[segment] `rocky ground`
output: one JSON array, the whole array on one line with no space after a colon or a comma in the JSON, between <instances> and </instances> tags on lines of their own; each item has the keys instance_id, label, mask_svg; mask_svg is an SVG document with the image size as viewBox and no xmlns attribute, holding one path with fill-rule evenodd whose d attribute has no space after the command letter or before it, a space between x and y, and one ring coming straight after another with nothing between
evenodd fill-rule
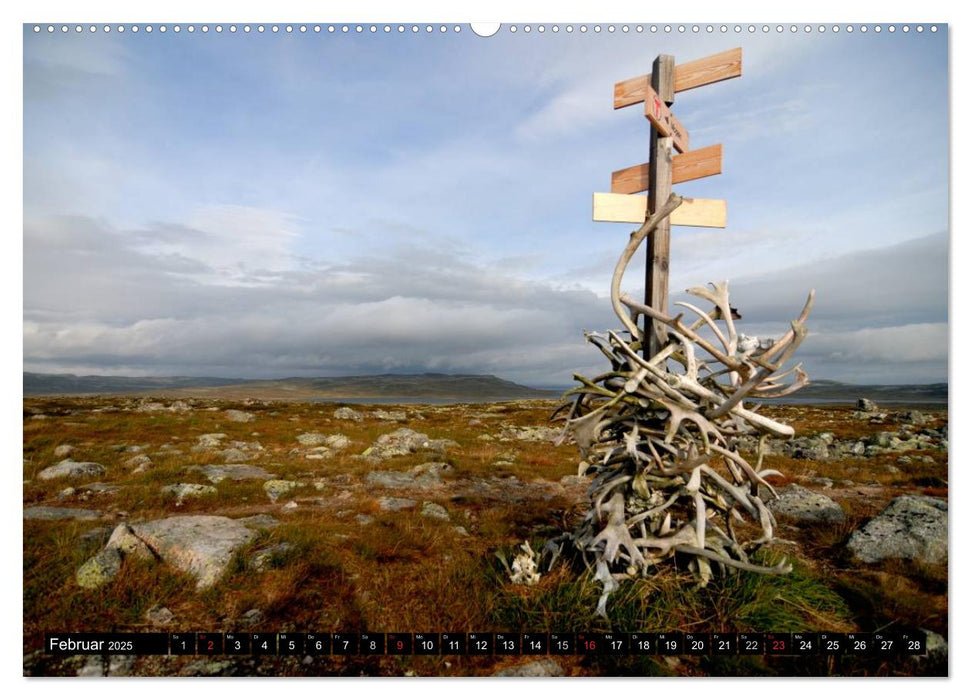
<instances>
[{"instance_id":1,"label":"rocky ground","mask_svg":"<svg viewBox=\"0 0 971 700\"><path fill-rule=\"evenodd\" d=\"M666 658L663 665L631 669L578 657L551 657L526 666L528 659L495 657L370 657L348 658L50 657L39 651L45 631L510 631L525 601L546 606L544 595L564 591L566 577L577 577L562 567L532 588L511 583L494 556L527 540L535 545L574 526L585 510L586 479L576 476L577 448L552 443L559 430L547 422L555 402L533 401L445 406L347 406L294 402L94 398L28 399L24 401L24 673L30 675L594 675L637 672L711 676L756 673L937 674L947 667L947 415L945 410L772 406L763 410L797 427L797 439L769 442L766 464L786 475L776 482L779 549L846 605L837 612L810 611L803 616L807 631L869 631L902 627L929 631L937 656L903 663L796 669L760 664L728 668L693 659ZM645 631L670 631L684 621L672 617ZM586 610L571 631L596 631Z\"/></svg>"}]
</instances>

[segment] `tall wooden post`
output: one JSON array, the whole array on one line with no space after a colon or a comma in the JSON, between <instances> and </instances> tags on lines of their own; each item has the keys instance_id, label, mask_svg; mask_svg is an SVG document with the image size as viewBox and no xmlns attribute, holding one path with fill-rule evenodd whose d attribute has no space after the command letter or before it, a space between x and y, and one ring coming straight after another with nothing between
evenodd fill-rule
<instances>
[{"instance_id":1,"label":"tall wooden post","mask_svg":"<svg viewBox=\"0 0 971 700\"><path fill-rule=\"evenodd\" d=\"M670 221L666 217L648 237L645 288L645 304L662 312L667 312L670 241ZM672 156L673 136L661 136L657 128L651 127L648 181L648 216L668 200L672 189ZM675 61L672 55L660 55L654 60L651 78L651 86L660 98L669 106L674 103L675 83ZM644 331L647 342L643 350L645 359L654 356L661 348L666 339L666 332L649 318L644 318Z\"/></svg>"}]
</instances>

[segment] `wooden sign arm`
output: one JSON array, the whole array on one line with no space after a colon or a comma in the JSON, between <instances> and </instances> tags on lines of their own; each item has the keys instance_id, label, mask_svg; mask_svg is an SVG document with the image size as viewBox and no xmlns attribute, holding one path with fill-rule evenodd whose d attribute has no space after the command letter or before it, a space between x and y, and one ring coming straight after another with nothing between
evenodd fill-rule
<instances>
[{"instance_id":1,"label":"wooden sign arm","mask_svg":"<svg viewBox=\"0 0 971 700\"><path fill-rule=\"evenodd\" d=\"M682 197L672 192L668 199L660 209L649 217L642 226L632 233L629 241L615 267L611 283L611 302L616 315L631 334L632 338L637 338L643 341L642 334L625 309L620 299L620 285L625 271L634 254L647 235L652 231L682 203Z\"/></svg>"}]
</instances>

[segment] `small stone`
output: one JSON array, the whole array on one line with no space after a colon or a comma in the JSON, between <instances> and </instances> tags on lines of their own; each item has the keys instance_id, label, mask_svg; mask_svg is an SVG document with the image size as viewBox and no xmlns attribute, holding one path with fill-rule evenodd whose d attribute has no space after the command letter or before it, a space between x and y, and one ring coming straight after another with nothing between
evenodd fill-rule
<instances>
[{"instance_id":1,"label":"small stone","mask_svg":"<svg viewBox=\"0 0 971 700\"><path fill-rule=\"evenodd\" d=\"M225 660L200 660L188 663L183 667L179 673L180 676L231 676L236 670L236 666L233 661Z\"/></svg>"},{"instance_id":2,"label":"small stone","mask_svg":"<svg viewBox=\"0 0 971 700\"><path fill-rule=\"evenodd\" d=\"M277 563L288 553L293 549L293 545L287 542L282 542L262 549L255 552L249 560L247 565L249 569L258 572L263 572L278 565Z\"/></svg>"},{"instance_id":3,"label":"small stone","mask_svg":"<svg viewBox=\"0 0 971 700\"><path fill-rule=\"evenodd\" d=\"M458 525L453 527L454 531L461 536L468 536L469 534L467 530L462 525Z\"/></svg>"},{"instance_id":4,"label":"small stone","mask_svg":"<svg viewBox=\"0 0 971 700\"><path fill-rule=\"evenodd\" d=\"M264 616L262 610L255 608L247 611L240 617L240 621L244 624L251 626L258 624L262 621Z\"/></svg>"},{"instance_id":5,"label":"small stone","mask_svg":"<svg viewBox=\"0 0 971 700\"><path fill-rule=\"evenodd\" d=\"M441 505L431 502L425 501L421 511L422 516L446 521L451 520L448 511Z\"/></svg>"},{"instance_id":6,"label":"small stone","mask_svg":"<svg viewBox=\"0 0 971 700\"><path fill-rule=\"evenodd\" d=\"M152 466L152 459L147 454L139 454L123 462L123 466L134 469L135 468Z\"/></svg>"},{"instance_id":7,"label":"small stone","mask_svg":"<svg viewBox=\"0 0 971 700\"><path fill-rule=\"evenodd\" d=\"M239 422L243 423L247 422L251 422L255 420L255 415L248 412L235 409L229 409L225 411L225 419L235 422Z\"/></svg>"},{"instance_id":8,"label":"small stone","mask_svg":"<svg viewBox=\"0 0 971 700\"><path fill-rule=\"evenodd\" d=\"M259 514L238 519L235 521L247 527L255 529L260 529L269 530L278 526L281 522L264 512Z\"/></svg>"},{"instance_id":9,"label":"small stone","mask_svg":"<svg viewBox=\"0 0 971 700\"><path fill-rule=\"evenodd\" d=\"M242 464L227 464L221 465L189 466L187 470L201 472L212 484L217 484L226 479L233 481L241 481L253 479L260 479L267 480L274 479L276 475L270 473L258 466Z\"/></svg>"},{"instance_id":10,"label":"small stone","mask_svg":"<svg viewBox=\"0 0 971 700\"><path fill-rule=\"evenodd\" d=\"M59 492L58 497L60 500L64 500L71 497L71 496L75 495L76 491L74 487L69 486Z\"/></svg>"},{"instance_id":11,"label":"small stone","mask_svg":"<svg viewBox=\"0 0 971 700\"><path fill-rule=\"evenodd\" d=\"M87 589L94 589L109 583L121 570L122 558L118 550L113 548L107 548L102 550L82 565L77 571L75 577L79 587Z\"/></svg>"},{"instance_id":12,"label":"small stone","mask_svg":"<svg viewBox=\"0 0 971 700\"><path fill-rule=\"evenodd\" d=\"M297 509L299 507L296 501L292 500L285 504L282 508L283 510L290 511Z\"/></svg>"},{"instance_id":13,"label":"small stone","mask_svg":"<svg viewBox=\"0 0 971 700\"><path fill-rule=\"evenodd\" d=\"M303 485L301 483L293 481L276 479L267 481L263 485L263 489L267 494L271 501L275 503L280 497L289 493L296 488Z\"/></svg>"},{"instance_id":14,"label":"small stone","mask_svg":"<svg viewBox=\"0 0 971 700\"><path fill-rule=\"evenodd\" d=\"M75 462L69 458L57 464L47 468L38 473L37 477L42 480L51 480L57 478L79 478L94 477L103 475L106 471L105 467L100 464L92 462Z\"/></svg>"},{"instance_id":15,"label":"small stone","mask_svg":"<svg viewBox=\"0 0 971 700\"><path fill-rule=\"evenodd\" d=\"M196 448L192 449L200 448L205 449L214 448L220 446L222 440L228 436L223 433L210 433L201 435L197 440Z\"/></svg>"},{"instance_id":16,"label":"small stone","mask_svg":"<svg viewBox=\"0 0 971 700\"><path fill-rule=\"evenodd\" d=\"M104 656L90 656L78 672L77 677L130 676L133 669L136 657L132 655L111 655L107 657L107 665Z\"/></svg>"},{"instance_id":17,"label":"small stone","mask_svg":"<svg viewBox=\"0 0 971 700\"><path fill-rule=\"evenodd\" d=\"M374 419L382 421L403 421L407 419L406 413L403 411L387 411L379 409L371 412L370 414Z\"/></svg>"},{"instance_id":18,"label":"small stone","mask_svg":"<svg viewBox=\"0 0 971 700\"><path fill-rule=\"evenodd\" d=\"M244 462L255 458L255 456L245 451L238 448L231 448L221 451L222 458L228 463Z\"/></svg>"},{"instance_id":19,"label":"small stone","mask_svg":"<svg viewBox=\"0 0 971 700\"><path fill-rule=\"evenodd\" d=\"M381 510L386 511L396 511L411 508L417 505L416 501L410 499L389 497L383 497L379 499L378 504Z\"/></svg>"},{"instance_id":20,"label":"small stone","mask_svg":"<svg viewBox=\"0 0 971 700\"><path fill-rule=\"evenodd\" d=\"M857 410L866 413L873 413L878 410L878 406L872 401L868 399L864 398L859 398L857 401Z\"/></svg>"},{"instance_id":21,"label":"small stone","mask_svg":"<svg viewBox=\"0 0 971 700\"><path fill-rule=\"evenodd\" d=\"M357 514L355 517L356 522L362 526L366 526L372 524L375 520L372 516L364 514Z\"/></svg>"},{"instance_id":22,"label":"small stone","mask_svg":"<svg viewBox=\"0 0 971 700\"><path fill-rule=\"evenodd\" d=\"M149 609L146 614L146 620L151 624L157 626L165 626L171 623L175 617L171 610L157 603Z\"/></svg>"},{"instance_id":23,"label":"small stone","mask_svg":"<svg viewBox=\"0 0 971 700\"><path fill-rule=\"evenodd\" d=\"M324 444L331 449L338 451L345 449L351 444L351 440L345 435L337 433L339 434L327 435L324 440Z\"/></svg>"},{"instance_id":24,"label":"small stone","mask_svg":"<svg viewBox=\"0 0 971 700\"><path fill-rule=\"evenodd\" d=\"M845 519L845 515L841 507L829 497L810 490L796 484L792 484L778 490L778 498L769 500L766 505L774 513L784 515L794 520L804 522L841 522Z\"/></svg>"},{"instance_id":25,"label":"small stone","mask_svg":"<svg viewBox=\"0 0 971 700\"><path fill-rule=\"evenodd\" d=\"M500 670L493 674L494 677L559 677L564 675L564 670L559 664L550 659L543 659L527 663Z\"/></svg>"},{"instance_id":26,"label":"small stone","mask_svg":"<svg viewBox=\"0 0 971 700\"><path fill-rule=\"evenodd\" d=\"M161 493L165 495L173 495L176 499L176 505L181 505L187 499L192 499L207 496L217 495L217 491L215 487L208 485L189 483L178 483L162 487Z\"/></svg>"},{"instance_id":27,"label":"small stone","mask_svg":"<svg viewBox=\"0 0 971 700\"><path fill-rule=\"evenodd\" d=\"M302 445L313 447L323 445L326 437L323 433L305 433L297 436L298 442Z\"/></svg>"},{"instance_id":28,"label":"small stone","mask_svg":"<svg viewBox=\"0 0 971 700\"><path fill-rule=\"evenodd\" d=\"M35 506L24 509L23 518L26 520L98 520L102 515L99 511L83 509L67 508L44 506Z\"/></svg>"},{"instance_id":29,"label":"small stone","mask_svg":"<svg viewBox=\"0 0 971 700\"><path fill-rule=\"evenodd\" d=\"M56 458L63 458L67 457L75 450L74 446L67 444L63 444L58 446L54 449L53 456Z\"/></svg>"},{"instance_id":30,"label":"small stone","mask_svg":"<svg viewBox=\"0 0 971 700\"><path fill-rule=\"evenodd\" d=\"M400 472L388 472L371 472L365 477L365 481L370 484L381 487L394 489L415 487L415 477L411 474Z\"/></svg>"},{"instance_id":31,"label":"small stone","mask_svg":"<svg viewBox=\"0 0 971 700\"><path fill-rule=\"evenodd\" d=\"M359 422L363 420L363 414L348 407L340 407L334 411L334 418L340 420L350 420Z\"/></svg>"}]
</instances>

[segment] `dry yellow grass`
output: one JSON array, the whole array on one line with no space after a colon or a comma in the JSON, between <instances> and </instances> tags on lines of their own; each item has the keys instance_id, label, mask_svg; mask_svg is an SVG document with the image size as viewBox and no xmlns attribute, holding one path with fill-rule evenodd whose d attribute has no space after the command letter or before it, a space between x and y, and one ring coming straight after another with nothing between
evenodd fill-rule
<instances>
[{"instance_id":1,"label":"dry yellow grass","mask_svg":"<svg viewBox=\"0 0 971 700\"><path fill-rule=\"evenodd\" d=\"M494 555L527 539L536 544L574 526L584 510L584 487L560 485L561 477L577 473L575 446L501 438L510 428L544 427L556 402L536 401L454 406L355 406L357 410L407 411L406 421L335 420L333 404L194 400L188 412L138 412L141 397L33 398L24 401L24 504L90 508L105 514L99 522L24 521L24 652L37 647L46 631L149 630L146 613L154 605L166 605L176 616L168 631L234 631L247 610L261 610L261 631L508 631L510 625L572 619L578 624L596 624L587 608L597 587L572 583L577 574L561 566L532 589L507 583ZM933 459L894 474L887 470L894 457L817 462L772 456L765 462L794 481L806 476L849 477L859 486L832 491L852 517L848 525L790 528L782 518L783 537L796 540L807 573L844 597L860 619L833 612L838 623L869 630L893 620L946 632L946 570L903 566L849 567L840 551L849 530L900 493L918 491L946 497L947 489L928 479L947 479L947 453L925 453ZM105 537L84 538L95 527L110 529L120 522L194 513L239 517L267 512L282 522L242 549L225 577L213 588L199 594L190 578L170 568L126 560L120 575L103 589L85 592L74 583L74 571L102 545ZM160 493L162 486L178 482L209 483L189 466L223 464L220 448L192 451L200 435L224 432L223 448L236 441L263 445L247 463L302 485L273 504L258 480L216 483L216 494L178 504ZM707 624L729 625L735 607L681 592L680 573L671 571L625 596L633 617L651 609L651 626L700 630ZM436 675L487 673L510 660L491 657L415 658L372 661L332 657L309 669L283 664L279 673L401 673L406 669ZM852 419L850 410L778 406L763 409L793 422L802 436L828 430L840 438L860 437L895 428ZM379 436L402 427L459 443L443 456L421 452L374 463L360 456ZM451 464L442 488L402 492L374 487L364 477L373 470L404 471L430 460ZM107 473L95 479L41 481L36 474L61 460L53 452L61 444L74 445L73 459L104 464ZM350 446L322 460L311 460L296 436L306 432L347 435ZM658 671L653 666L623 667L571 657L561 660L570 675ZM286 541L292 548L261 573L246 566L255 551ZM388 513L378 506L382 496L412 498L417 504L411 509ZM451 519L447 523L419 515L424 500L446 507ZM177 661L151 660L139 667L145 673L178 673ZM154 466L139 474L125 463L137 454L148 454ZM254 414L253 422L235 424L225 416L230 407ZM101 494L82 488L89 480L117 485L119 490ZM705 669L688 663L678 673L703 673ZM947 412L937 412L934 427L946 424ZM282 508L291 498L299 505L291 512ZM71 484L74 495L59 495Z\"/></svg>"}]
</instances>

